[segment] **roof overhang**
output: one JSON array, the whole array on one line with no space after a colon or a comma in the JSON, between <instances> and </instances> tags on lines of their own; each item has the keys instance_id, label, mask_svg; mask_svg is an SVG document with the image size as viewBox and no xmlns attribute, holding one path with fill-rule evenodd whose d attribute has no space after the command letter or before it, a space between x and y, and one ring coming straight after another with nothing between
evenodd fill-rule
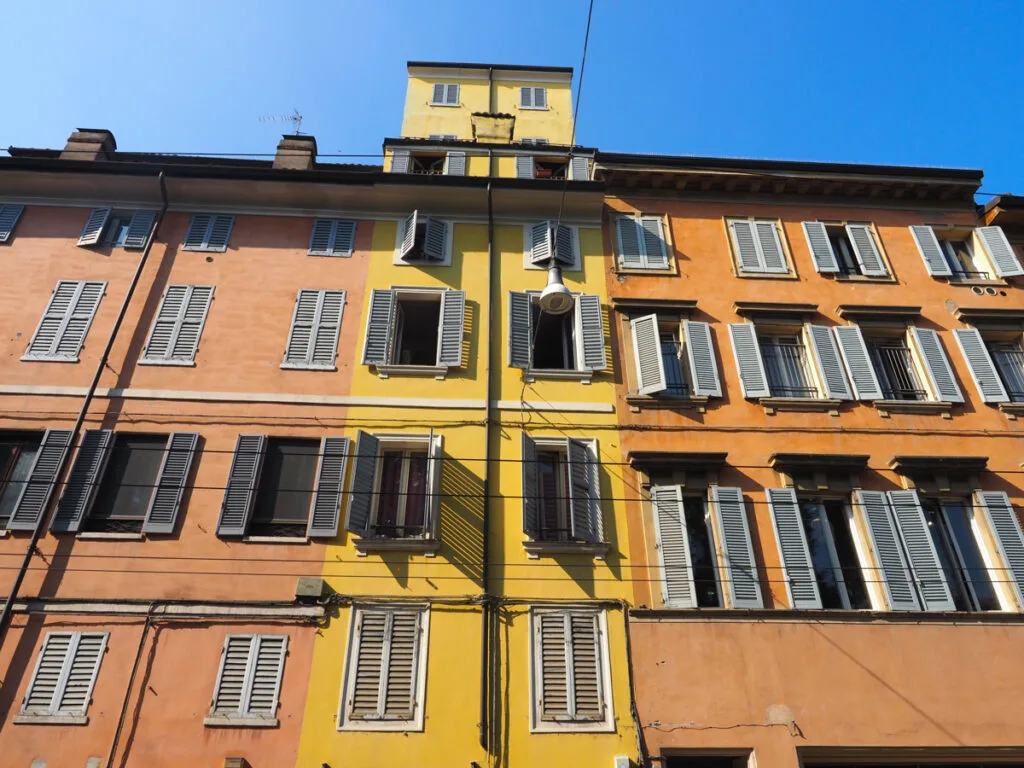
<instances>
[{"instance_id":1,"label":"roof overhang","mask_svg":"<svg viewBox=\"0 0 1024 768\"><path fill-rule=\"evenodd\" d=\"M543 82L559 82L568 84L572 82L573 74L573 67L557 67L476 63L410 61L406 63L409 77L433 77L444 76L461 79L485 79L489 77L495 80Z\"/></svg>"}]
</instances>

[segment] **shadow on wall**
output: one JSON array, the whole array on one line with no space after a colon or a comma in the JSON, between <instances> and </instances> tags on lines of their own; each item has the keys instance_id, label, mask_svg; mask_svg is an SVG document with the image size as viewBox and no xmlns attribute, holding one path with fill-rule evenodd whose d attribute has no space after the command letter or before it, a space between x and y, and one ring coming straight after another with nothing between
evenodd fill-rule
<instances>
[{"instance_id":1,"label":"shadow on wall","mask_svg":"<svg viewBox=\"0 0 1024 768\"><path fill-rule=\"evenodd\" d=\"M482 587L483 523L486 506L482 479L455 460L444 457L441 470L438 529L441 544L449 561L478 586Z\"/></svg>"}]
</instances>

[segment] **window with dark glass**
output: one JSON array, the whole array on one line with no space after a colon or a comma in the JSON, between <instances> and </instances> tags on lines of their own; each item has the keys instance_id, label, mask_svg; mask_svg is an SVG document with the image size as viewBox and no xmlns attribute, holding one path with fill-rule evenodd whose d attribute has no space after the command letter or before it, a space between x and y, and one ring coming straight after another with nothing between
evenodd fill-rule
<instances>
[{"instance_id":1,"label":"window with dark glass","mask_svg":"<svg viewBox=\"0 0 1024 768\"><path fill-rule=\"evenodd\" d=\"M155 486L166 448L167 435L146 435L122 434L115 437L93 504L83 525L86 531L113 532L140 532L142 527Z\"/></svg>"},{"instance_id":2,"label":"window with dark glass","mask_svg":"<svg viewBox=\"0 0 1024 768\"><path fill-rule=\"evenodd\" d=\"M433 366L437 364L437 351L441 301L440 294L430 298L413 298L398 296L395 305L396 318L393 363L400 365L414 365Z\"/></svg>"},{"instance_id":3,"label":"window with dark glass","mask_svg":"<svg viewBox=\"0 0 1024 768\"><path fill-rule=\"evenodd\" d=\"M36 457L41 440L41 433L9 432L0 432L0 530L5 529L12 513L21 495L24 485L27 481Z\"/></svg>"},{"instance_id":4,"label":"window with dark glass","mask_svg":"<svg viewBox=\"0 0 1024 768\"><path fill-rule=\"evenodd\" d=\"M409 173L431 175L444 175L446 159L446 153L441 152L439 153L415 153L410 156L409 169Z\"/></svg>"},{"instance_id":5,"label":"window with dark glass","mask_svg":"<svg viewBox=\"0 0 1024 768\"><path fill-rule=\"evenodd\" d=\"M922 401L927 399L927 393L920 381L913 362L910 350L904 337L865 338L865 341L885 400L911 400Z\"/></svg>"},{"instance_id":6,"label":"window with dark glass","mask_svg":"<svg viewBox=\"0 0 1024 768\"><path fill-rule=\"evenodd\" d=\"M534 178L541 179L556 179L563 180L566 178L568 170L568 162L564 160L548 160L539 158L535 158L534 163Z\"/></svg>"},{"instance_id":7,"label":"window with dark glass","mask_svg":"<svg viewBox=\"0 0 1024 768\"><path fill-rule=\"evenodd\" d=\"M1010 399L1015 402L1024 402L1024 347L1019 340L1003 342L988 342L987 346Z\"/></svg>"},{"instance_id":8,"label":"window with dark glass","mask_svg":"<svg viewBox=\"0 0 1024 768\"><path fill-rule=\"evenodd\" d=\"M384 450L380 457L378 467L377 502L371 528L375 535L393 538L409 538L420 537L426 534L425 523L428 500L427 492L429 461L425 445L422 449L400 450Z\"/></svg>"},{"instance_id":9,"label":"window with dark glass","mask_svg":"<svg viewBox=\"0 0 1024 768\"><path fill-rule=\"evenodd\" d=\"M839 267L839 275L857 275L862 273L856 258L855 253L845 225L827 225L826 231Z\"/></svg>"},{"instance_id":10,"label":"window with dark glass","mask_svg":"<svg viewBox=\"0 0 1024 768\"><path fill-rule=\"evenodd\" d=\"M871 608L844 501L835 499L818 499L800 498L800 510L809 552L824 609L862 609Z\"/></svg>"},{"instance_id":11,"label":"window with dark glass","mask_svg":"<svg viewBox=\"0 0 1024 768\"><path fill-rule=\"evenodd\" d=\"M574 337L575 325L575 313L570 311L560 315L543 312L535 301L532 305L532 327L534 331L532 368L552 370L576 370Z\"/></svg>"},{"instance_id":12,"label":"window with dark glass","mask_svg":"<svg viewBox=\"0 0 1024 768\"><path fill-rule=\"evenodd\" d=\"M806 351L801 338L797 335L763 335L759 334L758 338L765 370L772 396L777 397L818 397L818 390L810 373Z\"/></svg>"},{"instance_id":13,"label":"window with dark glass","mask_svg":"<svg viewBox=\"0 0 1024 768\"><path fill-rule=\"evenodd\" d=\"M571 530L568 515L568 470L565 452L553 450L539 450L537 455L540 526L536 540L547 541L565 541L570 538Z\"/></svg>"},{"instance_id":14,"label":"window with dark glass","mask_svg":"<svg viewBox=\"0 0 1024 768\"><path fill-rule=\"evenodd\" d=\"M689 381L689 367L684 359L684 349L680 340L680 330L677 323L674 327L661 326L660 331L660 338L661 352L665 376L666 389L657 394L664 396L677 397L688 397L692 391Z\"/></svg>"},{"instance_id":15,"label":"window with dark glass","mask_svg":"<svg viewBox=\"0 0 1024 768\"><path fill-rule=\"evenodd\" d=\"M129 228L134 212L132 211L122 211L114 210L110 214L104 229L102 244L110 247L117 248L122 247L127 236Z\"/></svg>"},{"instance_id":16,"label":"window with dark glass","mask_svg":"<svg viewBox=\"0 0 1024 768\"><path fill-rule=\"evenodd\" d=\"M305 537L306 533L319 457L320 441L315 439L269 438L266 442L266 448L250 525L248 531L249 535Z\"/></svg>"},{"instance_id":17,"label":"window with dark glass","mask_svg":"<svg viewBox=\"0 0 1024 768\"><path fill-rule=\"evenodd\" d=\"M704 497L688 496L684 498L685 524L697 603L697 607L720 607L721 603L715 546L709 511Z\"/></svg>"},{"instance_id":18,"label":"window with dark glass","mask_svg":"<svg viewBox=\"0 0 1024 768\"><path fill-rule=\"evenodd\" d=\"M929 531L956 608L961 611L980 611L999 610L1000 606L972 526L973 510L963 500L943 500L926 498L921 501Z\"/></svg>"},{"instance_id":19,"label":"window with dark glass","mask_svg":"<svg viewBox=\"0 0 1024 768\"><path fill-rule=\"evenodd\" d=\"M976 254L969 234L958 235L954 234L945 234L937 230L936 234L942 253L954 279L988 279L992 277L991 273L987 270L987 266Z\"/></svg>"}]
</instances>

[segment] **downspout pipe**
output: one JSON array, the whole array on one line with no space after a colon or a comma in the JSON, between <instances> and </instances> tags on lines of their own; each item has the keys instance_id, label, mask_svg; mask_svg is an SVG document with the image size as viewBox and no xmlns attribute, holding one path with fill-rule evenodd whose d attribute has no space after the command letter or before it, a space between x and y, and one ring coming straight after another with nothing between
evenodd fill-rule
<instances>
[{"instance_id":1,"label":"downspout pipe","mask_svg":"<svg viewBox=\"0 0 1024 768\"><path fill-rule=\"evenodd\" d=\"M149 631L153 621L153 613L157 606L157 603L151 603L144 622L135 658L127 685L106 765L106 768L113 768L121 736L131 702L131 697L139 667L143 657Z\"/></svg>"},{"instance_id":2,"label":"downspout pipe","mask_svg":"<svg viewBox=\"0 0 1024 768\"><path fill-rule=\"evenodd\" d=\"M111 351L132 299L168 206L164 172L160 171L158 178L161 201L161 207L124 298L84 399L73 429L68 449L55 476L59 478L63 476L79 438L86 417ZM39 541L49 520L49 512L55 505L56 491L51 496L46 509L40 516L32 533L26 551L0 615L0 647L2 647L11 618L13 607Z\"/></svg>"},{"instance_id":3,"label":"downspout pipe","mask_svg":"<svg viewBox=\"0 0 1024 768\"><path fill-rule=\"evenodd\" d=\"M493 347L491 335L494 318L494 299L493 295L495 275L494 262L494 227L492 185L489 179L487 186L488 240L488 264L487 268L488 302L487 321L484 326L487 330L487 348L484 437L485 441L485 460L482 487L483 499L481 583L483 599L481 609L481 654L479 718L479 743L484 752L489 752L489 725L491 677L490 672L490 633L491 611L489 583L489 540L491 505L490 485L492 400L492 376L496 368L493 364ZM493 160L493 151L488 149L489 167Z\"/></svg>"}]
</instances>

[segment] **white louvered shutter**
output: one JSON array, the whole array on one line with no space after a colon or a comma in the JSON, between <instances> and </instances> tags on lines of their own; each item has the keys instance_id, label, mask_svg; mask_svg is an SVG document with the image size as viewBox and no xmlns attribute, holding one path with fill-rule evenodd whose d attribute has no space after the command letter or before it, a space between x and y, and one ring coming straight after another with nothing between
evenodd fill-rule
<instances>
[{"instance_id":1,"label":"white louvered shutter","mask_svg":"<svg viewBox=\"0 0 1024 768\"><path fill-rule=\"evenodd\" d=\"M170 534L174 532L182 501L199 437L198 433L176 432L169 435L154 491L150 500L143 526L143 532L147 534Z\"/></svg>"},{"instance_id":2,"label":"white louvered shutter","mask_svg":"<svg viewBox=\"0 0 1024 768\"><path fill-rule=\"evenodd\" d=\"M368 433L359 430L355 446L352 475L345 526L348 531L360 536L369 536L372 513L375 503L374 487L380 450L379 439Z\"/></svg>"},{"instance_id":3,"label":"white louvered shutter","mask_svg":"<svg viewBox=\"0 0 1024 768\"><path fill-rule=\"evenodd\" d=\"M667 387L667 383L661 351L660 333L656 314L630 319L635 364L639 395L649 395L664 391Z\"/></svg>"},{"instance_id":4,"label":"white louvered shutter","mask_svg":"<svg viewBox=\"0 0 1024 768\"><path fill-rule=\"evenodd\" d=\"M396 300L395 291L387 289L373 289L371 293L362 360L363 365L383 365L390 362L393 328L393 322Z\"/></svg>"},{"instance_id":5,"label":"white louvered shutter","mask_svg":"<svg viewBox=\"0 0 1024 768\"><path fill-rule=\"evenodd\" d=\"M955 378L951 365L936 331L912 326L910 330L913 338L924 362L927 373L937 397L943 401L961 403L965 401Z\"/></svg>"},{"instance_id":6,"label":"white louvered shutter","mask_svg":"<svg viewBox=\"0 0 1024 768\"><path fill-rule=\"evenodd\" d=\"M692 608L697 606L693 572L684 512L684 500L681 485L657 486L650 489L655 521L657 546L662 573L663 599L666 607Z\"/></svg>"},{"instance_id":7,"label":"white louvered shutter","mask_svg":"<svg viewBox=\"0 0 1024 768\"><path fill-rule=\"evenodd\" d=\"M108 638L108 633L74 632L52 632L47 634L40 652L35 669L23 702L22 714L46 716L84 716L87 712Z\"/></svg>"},{"instance_id":8,"label":"white louvered shutter","mask_svg":"<svg viewBox=\"0 0 1024 768\"><path fill-rule=\"evenodd\" d=\"M858 400L864 401L883 400L883 394L860 328L856 325L834 326L833 329L845 366L853 386L854 394Z\"/></svg>"},{"instance_id":9,"label":"white louvered shutter","mask_svg":"<svg viewBox=\"0 0 1024 768\"><path fill-rule=\"evenodd\" d=\"M354 656L354 671L349 672L353 679L350 690L347 708L349 718L356 720L379 719L382 707L381 703L383 682L390 635L390 613L382 610L360 610L357 621L356 635L358 647Z\"/></svg>"},{"instance_id":10,"label":"white louvered shutter","mask_svg":"<svg viewBox=\"0 0 1024 768\"><path fill-rule=\"evenodd\" d=\"M570 161L569 172L570 180L590 180L590 169L589 158L585 156L573 156Z\"/></svg>"},{"instance_id":11,"label":"white louvered shutter","mask_svg":"<svg viewBox=\"0 0 1024 768\"><path fill-rule=\"evenodd\" d=\"M253 719L266 720L275 718L278 702L288 639L286 635L229 635L225 640L220 667L211 708L211 715L234 719Z\"/></svg>"},{"instance_id":12,"label":"white louvered shutter","mask_svg":"<svg viewBox=\"0 0 1024 768\"><path fill-rule=\"evenodd\" d=\"M416 246L416 233L418 221L418 210L414 210L405 220L401 227L399 255L401 259L408 260L413 257L413 253Z\"/></svg>"},{"instance_id":13,"label":"white louvered shutter","mask_svg":"<svg viewBox=\"0 0 1024 768\"><path fill-rule=\"evenodd\" d=\"M252 664L252 673L248 693L248 700L243 714L248 717L265 718L274 718L276 713L286 654L288 637L284 635L258 635L256 639L255 658Z\"/></svg>"},{"instance_id":14,"label":"white louvered shutter","mask_svg":"<svg viewBox=\"0 0 1024 768\"><path fill-rule=\"evenodd\" d=\"M826 226L820 222L810 222L804 221L802 224L816 271L820 273L835 273L839 272L838 262L827 233Z\"/></svg>"},{"instance_id":15,"label":"white louvered shutter","mask_svg":"<svg viewBox=\"0 0 1024 768\"><path fill-rule=\"evenodd\" d=\"M805 326L824 389L825 397L846 400L853 400L853 394L846 377L844 367L836 341L829 327L809 324Z\"/></svg>"},{"instance_id":16,"label":"white louvered shutter","mask_svg":"<svg viewBox=\"0 0 1024 768\"><path fill-rule=\"evenodd\" d=\"M753 222L745 220L732 220L730 224L740 270L745 273L761 273L767 271L757 244Z\"/></svg>"},{"instance_id":17,"label":"white louvered shutter","mask_svg":"<svg viewBox=\"0 0 1024 768\"><path fill-rule=\"evenodd\" d=\"M446 157L446 162L445 171L446 175L457 176L466 176L466 153L463 151L448 151Z\"/></svg>"},{"instance_id":18,"label":"white louvered shutter","mask_svg":"<svg viewBox=\"0 0 1024 768\"><path fill-rule=\"evenodd\" d=\"M421 628L420 623L422 614L418 612L392 611L390 615L391 621L386 673L382 675L384 685L381 717L386 720L412 720L415 714L418 652L420 641Z\"/></svg>"},{"instance_id":19,"label":"white louvered shutter","mask_svg":"<svg viewBox=\"0 0 1024 768\"><path fill-rule=\"evenodd\" d=\"M113 432L109 430L87 430L84 434L61 497L51 524L51 530L55 532L77 532L91 509L96 494L113 445Z\"/></svg>"},{"instance_id":20,"label":"white louvered shutter","mask_svg":"<svg viewBox=\"0 0 1024 768\"><path fill-rule=\"evenodd\" d=\"M170 285L166 289L142 358L149 361L193 362L214 293L214 286Z\"/></svg>"},{"instance_id":21,"label":"white louvered shutter","mask_svg":"<svg viewBox=\"0 0 1024 768\"><path fill-rule=\"evenodd\" d=\"M444 261L446 254L450 227L448 222L432 217L426 220L426 228L422 251L424 258L436 261Z\"/></svg>"},{"instance_id":22,"label":"white louvered shutter","mask_svg":"<svg viewBox=\"0 0 1024 768\"><path fill-rule=\"evenodd\" d=\"M102 237L104 228L109 218L111 211L109 207L93 209L90 213L80 236L77 242L78 246L96 245Z\"/></svg>"},{"instance_id":23,"label":"white louvered shutter","mask_svg":"<svg viewBox=\"0 0 1024 768\"><path fill-rule=\"evenodd\" d=\"M1003 562L1008 571L1002 572L1000 580L1010 581L1019 607L1024 609L1024 538L1018 518L1006 492L992 492L978 491L975 495L975 506L982 510L987 519Z\"/></svg>"},{"instance_id":24,"label":"white louvered shutter","mask_svg":"<svg viewBox=\"0 0 1024 768\"><path fill-rule=\"evenodd\" d=\"M570 665L567 661L569 644L567 626L568 614L549 612L541 612L536 615L535 642L535 658L539 681L537 687L538 704L537 708L540 721L562 721L571 719L572 713L570 706Z\"/></svg>"},{"instance_id":25,"label":"white louvered shutter","mask_svg":"<svg viewBox=\"0 0 1024 768\"><path fill-rule=\"evenodd\" d=\"M659 217L648 217L639 218L640 231L644 248L645 266L652 269L665 269L669 267L667 244L665 238L663 218Z\"/></svg>"},{"instance_id":26,"label":"white louvered shutter","mask_svg":"<svg viewBox=\"0 0 1024 768\"><path fill-rule=\"evenodd\" d=\"M105 290L106 283L95 281L71 281L61 280L57 285L25 354L26 359L76 360L83 344Z\"/></svg>"},{"instance_id":27,"label":"white louvered shutter","mask_svg":"<svg viewBox=\"0 0 1024 768\"><path fill-rule=\"evenodd\" d=\"M847 224L846 230L862 273L866 276L887 276L888 273L870 227L862 224Z\"/></svg>"},{"instance_id":28,"label":"white louvered shutter","mask_svg":"<svg viewBox=\"0 0 1024 768\"><path fill-rule=\"evenodd\" d=\"M726 575L729 582L733 608L763 608L763 601L753 551L742 490L734 487L712 486L711 490L719 529L721 533Z\"/></svg>"},{"instance_id":29,"label":"white louvered shutter","mask_svg":"<svg viewBox=\"0 0 1024 768\"><path fill-rule=\"evenodd\" d=\"M549 264L553 251L551 221L543 221L530 225L526 225L524 229L524 247L529 256L530 264L545 267Z\"/></svg>"},{"instance_id":30,"label":"white louvered shutter","mask_svg":"<svg viewBox=\"0 0 1024 768\"><path fill-rule=\"evenodd\" d=\"M123 249L143 249L148 241L156 218L156 212L152 210L138 210L133 213L122 245Z\"/></svg>"},{"instance_id":31,"label":"white louvered shutter","mask_svg":"<svg viewBox=\"0 0 1024 768\"><path fill-rule=\"evenodd\" d=\"M925 611L956 611L944 571L940 563L916 490L899 490L888 492L890 506L898 529L901 535L919 593L924 602Z\"/></svg>"},{"instance_id":32,"label":"white louvered shutter","mask_svg":"<svg viewBox=\"0 0 1024 768\"><path fill-rule=\"evenodd\" d=\"M600 296L584 294L578 296L576 302L576 313L577 327L582 338L581 355L583 369L593 371L604 371L607 367L603 317Z\"/></svg>"},{"instance_id":33,"label":"white louvered shutter","mask_svg":"<svg viewBox=\"0 0 1024 768\"><path fill-rule=\"evenodd\" d=\"M769 397L771 393L761 354L755 326L751 323L734 323L729 325L729 329L735 361L740 379L742 392L745 398L754 398Z\"/></svg>"},{"instance_id":34,"label":"white louvered shutter","mask_svg":"<svg viewBox=\"0 0 1024 768\"><path fill-rule=\"evenodd\" d=\"M253 645L256 639L254 635L229 635L225 639L211 707L211 714L229 717L241 717L247 692Z\"/></svg>"},{"instance_id":35,"label":"white louvered shutter","mask_svg":"<svg viewBox=\"0 0 1024 768\"><path fill-rule=\"evenodd\" d=\"M392 151L391 160L390 173L405 174L409 172L410 160L410 152L407 150L399 150L397 149Z\"/></svg>"},{"instance_id":36,"label":"white louvered shutter","mask_svg":"<svg viewBox=\"0 0 1024 768\"><path fill-rule=\"evenodd\" d=\"M954 329L954 334L983 402L1009 402L1009 397L981 334L976 328Z\"/></svg>"},{"instance_id":37,"label":"white louvered shutter","mask_svg":"<svg viewBox=\"0 0 1024 768\"><path fill-rule=\"evenodd\" d=\"M532 302L530 296L525 293L510 291L508 307L509 320L508 337L508 367L527 369L531 366L532 358Z\"/></svg>"},{"instance_id":38,"label":"white louvered shutter","mask_svg":"<svg viewBox=\"0 0 1024 768\"><path fill-rule=\"evenodd\" d=\"M445 90L445 103L449 105L457 105L459 102L459 95L460 85L456 83L451 84L447 84Z\"/></svg>"},{"instance_id":39,"label":"white louvered shutter","mask_svg":"<svg viewBox=\"0 0 1024 768\"><path fill-rule=\"evenodd\" d=\"M24 205L7 203L5 204L0 204L0 243L4 243L8 242L24 209Z\"/></svg>"},{"instance_id":40,"label":"white louvered shutter","mask_svg":"<svg viewBox=\"0 0 1024 768\"><path fill-rule=\"evenodd\" d=\"M165 290L156 317L143 353L143 360L166 360L170 358L170 353L189 292L189 285L169 285Z\"/></svg>"},{"instance_id":41,"label":"white louvered shutter","mask_svg":"<svg viewBox=\"0 0 1024 768\"><path fill-rule=\"evenodd\" d=\"M352 255L354 247L354 239L357 223L352 220L330 219L316 219L313 223L307 255L336 256L348 257Z\"/></svg>"},{"instance_id":42,"label":"white louvered shutter","mask_svg":"<svg viewBox=\"0 0 1024 768\"><path fill-rule=\"evenodd\" d=\"M446 90L446 84L440 83L433 84L432 99L432 103L437 104L443 104L445 99Z\"/></svg>"},{"instance_id":43,"label":"white louvered shutter","mask_svg":"<svg viewBox=\"0 0 1024 768\"><path fill-rule=\"evenodd\" d=\"M459 290L447 290L441 296L440 315L436 361L438 366L462 367L463 340L465 321L465 291Z\"/></svg>"},{"instance_id":44,"label":"white louvered shutter","mask_svg":"<svg viewBox=\"0 0 1024 768\"><path fill-rule=\"evenodd\" d=\"M350 661L350 681L346 710L348 719L359 721L409 721L415 717L423 612L374 609L359 609L357 621L356 636L357 648Z\"/></svg>"},{"instance_id":45,"label":"white louvered shutter","mask_svg":"<svg viewBox=\"0 0 1024 768\"><path fill-rule=\"evenodd\" d=\"M236 446L229 472L216 532L218 536L243 536L247 531L264 456L266 439L264 435L240 434L237 439Z\"/></svg>"},{"instance_id":46,"label":"white louvered shutter","mask_svg":"<svg viewBox=\"0 0 1024 768\"><path fill-rule=\"evenodd\" d=\"M976 231L978 238L984 247L995 270L997 275L1001 277L1007 277L1024 275L1024 271L1001 227L997 226L979 227Z\"/></svg>"},{"instance_id":47,"label":"white louvered shutter","mask_svg":"<svg viewBox=\"0 0 1024 768\"><path fill-rule=\"evenodd\" d=\"M554 248L554 255L557 262L563 266L571 268L575 264L576 240L574 232L574 228L566 225L557 225L554 229L552 237Z\"/></svg>"},{"instance_id":48,"label":"white louvered shutter","mask_svg":"<svg viewBox=\"0 0 1024 768\"><path fill-rule=\"evenodd\" d=\"M853 493L856 504L862 509L871 545L878 563L885 593L891 610L920 610L920 604L890 511L888 497L885 492L858 490Z\"/></svg>"},{"instance_id":49,"label":"white louvered shutter","mask_svg":"<svg viewBox=\"0 0 1024 768\"><path fill-rule=\"evenodd\" d=\"M522 457L522 480L523 532L533 539L537 538L540 528L539 474L536 444L524 431L521 435Z\"/></svg>"},{"instance_id":50,"label":"white louvered shutter","mask_svg":"<svg viewBox=\"0 0 1024 768\"><path fill-rule=\"evenodd\" d=\"M66 673L63 688L54 699L56 715L86 715L108 638L107 633L95 633L77 632L77 641L70 656L70 663L65 665Z\"/></svg>"},{"instance_id":51,"label":"white louvered shutter","mask_svg":"<svg viewBox=\"0 0 1024 768\"><path fill-rule=\"evenodd\" d=\"M715 355L711 329L708 323L686 320L682 324L686 342L686 350L693 384L694 396L722 397L722 390Z\"/></svg>"},{"instance_id":52,"label":"white louvered shutter","mask_svg":"<svg viewBox=\"0 0 1024 768\"><path fill-rule=\"evenodd\" d=\"M782 247L778 229L775 222L757 221L754 226L765 273L784 273L788 272L785 255Z\"/></svg>"},{"instance_id":53,"label":"white louvered shutter","mask_svg":"<svg viewBox=\"0 0 1024 768\"><path fill-rule=\"evenodd\" d=\"M521 96L520 107L533 107L533 89L530 87L520 87Z\"/></svg>"},{"instance_id":54,"label":"white louvered shutter","mask_svg":"<svg viewBox=\"0 0 1024 768\"><path fill-rule=\"evenodd\" d=\"M925 225L911 225L910 229L916 244L921 255L929 275L934 276L951 276L952 272L946 260L939 242L932 227Z\"/></svg>"},{"instance_id":55,"label":"white louvered shutter","mask_svg":"<svg viewBox=\"0 0 1024 768\"><path fill-rule=\"evenodd\" d=\"M644 261L641 243L642 237L639 224L636 219L632 217L621 216L616 218L619 248L620 266L627 269L636 269L643 268Z\"/></svg>"},{"instance_id":56,"label":"white louvered shutter","mask_svg":"<svg viewBox=\"0 0 1024 768\"><path fill-rule=\"evenodd\" d=\"M765 493L773 523L785 581L791 607L798 609L822 609L822 603L815 572L807 544L800 507L794 488L767 488Z\"/></svg>"},{"instance_id":57,"label":"white louvered shutter","mask_svg":"<svg viewBox=\"0 0 1024 768\"><path fill-rule=\"evenodd\" d=\"M534 178L534 160L532 156L528 155L518 155L515 157L516 177L520 179L530 179Z\"/></svg>"},{"instance_id":58,"label":"white louvered shutter","mask_svg":"<svg viewBox=\"0 0 1024 768\"><path fill-rule=\"evenodd\" d=\"M47 430L44 434L32 467L15 504L7 524L7 530L33 531L46 509L54 488L57 476L69 447L73 430Z\"/></svg>"},{"instance_id":59,"label":"white louvered shutter","mask_svg":"<svg viewBox=\"0 0 1024 768\"><path fill-rule=\"evenodd\" d=\"M334 370L337 347L346 294L344 290L299 289L282 367L297 367Z\"/></svg>"},{"instance_id":60,"label":"white louvered shutter","mask_svg":"<svg viewBox=\"0 0 1024 768\"><path fill-rule=\"evenodd\" d=\"M311 537L331 537L337 536L340 518L340 511L350 444L348 438L341 436L322 437L320 448L320 453L307 533Z\"/></svg>"}]
</instances>

